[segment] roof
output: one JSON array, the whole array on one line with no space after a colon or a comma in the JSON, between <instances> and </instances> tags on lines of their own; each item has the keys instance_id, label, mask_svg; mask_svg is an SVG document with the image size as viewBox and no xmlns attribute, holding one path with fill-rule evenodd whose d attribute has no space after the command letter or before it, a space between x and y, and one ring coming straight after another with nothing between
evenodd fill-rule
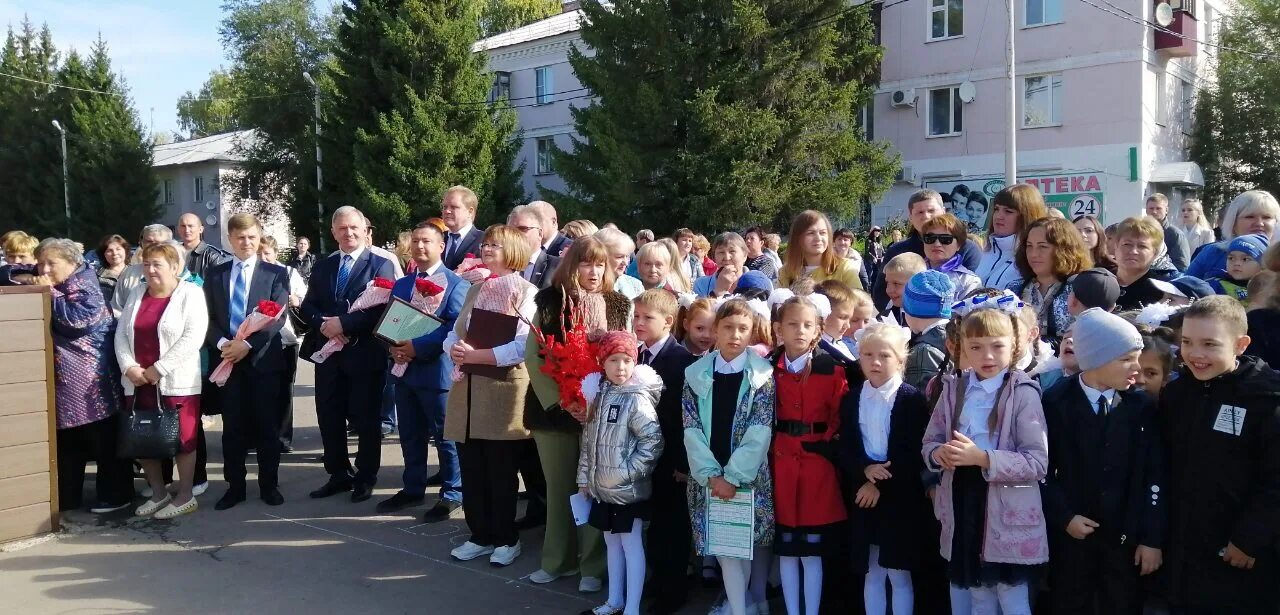
<instances>
[{"instance_id":1,"label":"roof","mask_svg":"<svg viewBox=\"0 0 1280 615\"><path fill-rule=\"evenodd\" d=\"M477 41L472 48L472 52L489 51L496 49L538 40L580 30L583 11L581 9L560 13L533 23Z\"/></svg>"},{"instance_id":2,"label":"roof","mask_svg":"<svg viewBox=\"0 0 1280 615\"><path fill-rule=\"evenodd\" d=\"M235 132L225 133L197 139L154 146L153 152L153 167L183 165L216 160L243 161L244 157L237 151L237 146L256 139L256 130L244 130Z\"/></svg>"},{"instance_id":3,"label":"roof","mask_svg":"<svg viewBox=\"0 0 1280 615\"><path fill-rule=\"evenodd\" d=\"M1195 162L1168 162L1156 164L1152 174L1147 180L1152 183L1160 183L1180 185L1204 186L1204 177L1201 168Z\"/></svg>"}]
</instances>

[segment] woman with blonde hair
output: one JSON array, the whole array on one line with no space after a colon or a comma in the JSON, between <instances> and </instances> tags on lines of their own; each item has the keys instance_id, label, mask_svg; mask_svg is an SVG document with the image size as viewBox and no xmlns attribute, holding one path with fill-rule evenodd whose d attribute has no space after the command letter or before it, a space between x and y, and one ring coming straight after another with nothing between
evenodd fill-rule
<instances>
[{"instance_id":1,"label":"woman with blonde hair","mask_svg":"<svg viewBox=\"0 0 1280 615\"><path fill-rule=\"evenodd\" d=\"M656 288L668 289L678 294L689 292L691 287L683 272L683 268L679 267L679 253L674 241L668 238L664 238L646 244L639 249L635 259L637 275L645 290Z\"/></svg>"},{"instance_id":2,"label":"woman with blonde hair","mask_svg":"<svg viewBox=\"0 0 1280 615\"><path fill-rule=\"evenodd\" d=\"M1213 243L1215 238L1212 228L1205 217L1201 200L1190 198L1182 201L1180 216L1181 224L1177 225L1186 238L1190 252L1194 253L1200 246Z\"/></svg>"},{"instance_id":3,"label":"woman with blonde hair","mask_svg":"<svg viewBox=\"0 0 1280 615\"><path fill-rule=\"evenodd\" d=\"M816 283L835 278L855 290L863 289L857 271L849 261L838 256L833 245L833 228L828 218L819 211L807 210L797 215L791 226L784 265L779 275L778 287L788 287L801 278L809 277Z\"/></svg>"},{"instance_id":4,"label":"woman with blonde hair","mask_svg":"<svg viewBox=\"0 0 1280 615\"><path fill-rule=\"evenodd\" d=\"M1203 245L1187 268L1186 275L1202 279L1221 278L1226 276L1227 247L1235 237L1248 234L1263 234L1274 242L1277 219L1280 219L1280 204L1272 194L1263 190L1251 190L1238 195L1226 208L1222 218L1223 240Z\"/></svg>"},{"instance_id":5,"label":"woman with blonde hair","mask_svg":"<svg viewBox=\"0 0 1280 615\"><path fill-rule=\"evenodd\" d=\"M563 234L570 239L575 240L581 237L592 235L600 229L590 220L580 219L567 223L563 229Z\"/></svg>"}]
</instances>

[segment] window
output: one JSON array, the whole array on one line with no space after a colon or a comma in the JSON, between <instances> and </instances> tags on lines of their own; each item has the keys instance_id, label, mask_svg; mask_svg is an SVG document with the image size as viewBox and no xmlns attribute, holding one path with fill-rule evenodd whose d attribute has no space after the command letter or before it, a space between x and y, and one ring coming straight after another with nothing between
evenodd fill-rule
<instances>
[{"instance_id":1,"label":"window","mask_svg":"<svg viewBox=\"0 0 1280 615\"><path fill-rule=\"evenodd\" d=\"M936 40L961 36L963 32L963 0L930 0L930 40Z\"/></svg>"},{"instance_id":2,"label":"window","mask_svg":"<svg viewBox=\"0 0 1280 615\"><path fill-rule=\"evenodd\" d=\"M1058 23L1062 21L1062 0L1025 0L1025 21L1024 25L1028 26Z\"/></svg>"},{"instance_id":3,"label":"window","mask_svg":"<svg viewBox=\"0 0 1280 615\"><path fill-rule=\"evenodd\" d=\"M928 98L928 137L934 137L959 135L962 131L963 103L960 99L958 86L930 90Z\"/></svg>"},{"instance_id":4,"label":"window","mask_svg":"<svg viewBox=\"0 0 1280 615\"><path fill-rule=\"evenodd\" d=\"M855 118L855 125L862 129L865 140L870 141L874 140L874 117L873 113L874 107L874 95L873 98L858 109Z\"/></svg>"},{"instance_id":5,"label":"window","mask_svg":"<svg viewBox=\"0 0 1280 615\"><path fill-rule=\"evenodd\" d=\"M204 178L198 176L194 178L194 189L193 193L195 202L200 202L204 200Z\"/></svg>"},{"instance_id":6,"label":"window","mask_svg":"<svg viewBox=\"0 0 1280 615\"><path fill-rule=\"evenodd\" d=\"M1177 116L1177 122L1181 130L1185 134L1191 134L1194 125L1195 105L1195 90L1193 84L1187 80L1178 79L1175 103L1178 111Z\"/></svg>"},{"instance_id":7,"label":"window","mask_svg":"<svg viewBox=\"0 0 1280 615\"><path fill-rule=\"evenodd\" d=\"M1217 42L1218 19L1214 9L1207 3L1204 7L1204 20L1205 28L1203 40L1205 45L1211 47L1215 46ZM1215 49L1210 52L1214 54L1217 50Z\"/></svg>"},{"instance_id":8,"label":"window","mask_svg":"<svg viewBox=\"0 0 1280 615\"><path fill-rule=\"evenodd\" d=\"M1062 89L1063 82L1061 73L1028 77L1024 78L1023 119L1022 124L1024 128L1029 128L1061 125Z\"/></svg>"},{"instance_id":9,"label":"window","mask_svg":"<svg viewBox=\"0 0 1280 615\"><path fill-rule=\"evenodd\" d=\"M547 66L535 69L536 81L536 105L549 104L554 102L554 91L552 67Z\"/></svg>"},{"instance_id":10,"label":"window","mask_svg":"<svg viewBox=\"0 0 1280 615\"><path fill-rule=\"evenodd\" d=\"M536 139L536 174L543 175L554 173L553 161L554 139L550 137Z\"/></svg>"},{"instance_id":11,"label":"window","mask_svg":"<svg viewBox=\"0 0 1280 615\"><path fill-rule=\"evenodd\" d=\"M1156 75L1155 115L1155 121L1157 125L1163 126L1167 125L1168 117L1168 104L1166 100L1168 93L1166 77L1165 73L1161 72Z\"/></svg>"},{"instance_id":12,"label":"window","mask_svg":"<svg viewBox=\"0 0 1280 615\"><path fill-rule=\"evenodd\" d=\"M494 72L494 81L490 95L490 102L495 102L502 99L510 99L511 95L511 74L508 72Z\"/></svg>"},{"instance_id":13,"label":"window","mask_svg":"<svg viewBox=\"0 0 1280 615\"><path fill-rule=\"evenodd\" d=\"M163 203L170 204L174 203L173 196L173 181L170 179L165 179L162 183L162 187Z\"/></svg>"}]
</instances>

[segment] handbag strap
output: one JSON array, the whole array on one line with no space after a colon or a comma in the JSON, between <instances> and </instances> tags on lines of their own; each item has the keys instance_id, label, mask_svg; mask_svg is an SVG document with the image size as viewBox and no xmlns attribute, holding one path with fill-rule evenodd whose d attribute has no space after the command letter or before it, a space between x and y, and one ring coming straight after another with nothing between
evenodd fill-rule
<instances>
[{"instance_id":1,"label":"handbag strap","mask_svg":"<svg viewBox=\"0 0 1280 615\"><path fill-rule=\"evenodd\" d=\"M165 408L164 401L158 383L153 386L156 398L156 410L160 412L167 411L175 411L181 408L181 404L172 409ZM139 402L140 395L136 394L141 387L135 387L135 393L132 397L131 407L129 408L129 412L132 413L138 410L137 405Z\"/></svg>"}]
</instances>

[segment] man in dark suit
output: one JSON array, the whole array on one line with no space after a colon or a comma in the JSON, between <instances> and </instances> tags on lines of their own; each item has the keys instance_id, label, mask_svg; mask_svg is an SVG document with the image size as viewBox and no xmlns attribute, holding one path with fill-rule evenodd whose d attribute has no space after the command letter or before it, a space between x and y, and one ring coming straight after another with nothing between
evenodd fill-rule
<instances>
[{"instance_id":1,"label":"man in dark suit","mask_svg":"<svg viewBox=\"0 0 1280 615\"><path fill-rule=\"evenodd\" d=\"M540 289L546 288L551 284L552 274L559 265L560 257L549 254L543 247L542 237L544 232L542 213L533 205L533 204L515 207L509 215L507 224L518 229L524 236L532 251L530 261L522 273L524 278Z\"/></svg>"},{"instance_id":2,"label":"man in dark suit","mask_svg":"<svg viewBox=\"0 0 1280 615\"><path fill-rule=\"evenodd\" d=\"M528 204L538 211L543 221L543 231L542 248L547 254L559 258L572 243L572 239L559 232L558 215L555 209L548 201L534 201Z\"/></svg>"},{"instance_id":3,"label":"man in dark suit","mask_svg":"<svg viewBox=\"0 0 1280 615\"><path fill-rule=\"evenodd\" d=\"M203 288L209 312L206 344L211 360L233 361L234 367L220 394L224 426L222 439L225 477L229 484L228 490L215 505L216 510L227 510L246 499L246 457L249 446L256 447L260 497L269 505L281 505L284 500L278 489L278 470L281 446L278 434L280 422L278 396L284 392L280 384L286 367L280 333L285 320L277 318L265 327L243 340L236 340L237 330L261 301L274 301L283 308L288 305L289 283L287 271L284 267L263 262L257 256L261 240L261 226L252 214L236 214L227 221L227 228L234 259L209 268Z\"/></svg>"},{"instance_id":4,"label":"man in dark suit","mask_svg":"<svg viewBox=\"0 0 1280 615\"><path fill-rule=\"evenodd\" d=\"M456 444L443 438L446 399L452 384L451 375L452 365L441 347L446 335L452 331L470 285L443 266L440 258L444 248L444 232L429 222L422 222L412 232L409 245L410 253L417 266L417 273L397 280L392 296L412 302L415 295L415 286L419 279L431 280L442 288L434 314L444 322L431 333L388 348L393 362L407 366L402 377L390 376L394 386L400 433L400 443L404 459L403 488L393 496L377 504L377 512L386 514L423 503L428 482L428 440L435 439L440 468L439 476L441 487L440 498L423 519L429 523L447 520L452 512L462 506L462 486Z\"/></svg>"},{"instance_id":5,"label":"man in dark suit","mask_svg":"<svg viewBox=\"0 0 1280 615\"><path fill-rule=\"evenodd\" d=\"M655 613L675 613L687 599L687 586L688 546L692 541L692 531L687 509L686 488L689 471L687 455L683 443L683 415L681 403L686 368L697 359L671 333L677 315L678 305L674 294L662 289L650 289L634 299L633 327L640 345L637 362L649 365L662 378L664 385L656 409L661 430L666 444L654 470L651 501L653 508L647 550L654 573L652 586L660 589L651 611Z\"/></svg>"},{"instance_id":6,"label":"man in dark suit","mask_svg":"<svg viewBox=\"0 0 1280 615\"><path fill-rule=\"evenodd\" d=\"M387 365L385 349L371 334L384 308L378 307L349 313L348 309L375 276L394 281L394 265L386 259L371 253L365 246L365 216L355 207L343 206L334 211L331 226L339 251L316 263L301 310L312 331L304 340L300 353L306 360L328 340L341 340L346 346L316 366L316 407L324 450L324 466L330 477L327 483L309 495L316 499L351 490L353 503L371 498L380 463L381 436L379 412ZM354 472L348 456L346 437L347 418L359 441Z\"/></svg>"},{"instance_id":7,"label":"man in dark suit","mask_svg":"<svg viewBox=\"0 0 1280 615\"><path fill-rule=\"evenodd\" d=\"M444 252L442 259L445 267L454 271L469 252L479 257L479 245L484 232L473 225L478 205L478 198L474 192L467 187L458 185L450 188L443 195L441 205L441 217L448 230Z\"/></svg>"}]
</instances>

